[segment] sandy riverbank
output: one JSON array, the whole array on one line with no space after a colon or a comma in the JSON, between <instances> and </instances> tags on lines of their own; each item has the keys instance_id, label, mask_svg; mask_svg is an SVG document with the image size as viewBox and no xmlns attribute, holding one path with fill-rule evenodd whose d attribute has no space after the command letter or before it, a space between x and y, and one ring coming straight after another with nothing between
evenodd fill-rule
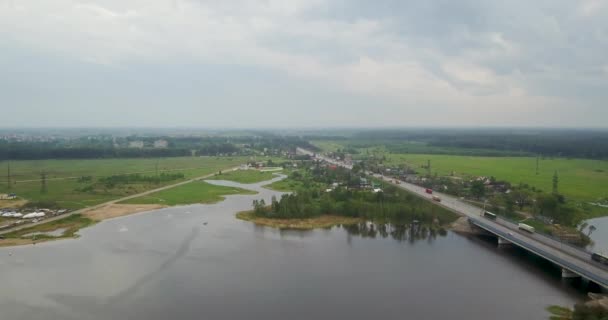
<instances>
[{"instance_id":1,"label":"sandy riverbank","mask_svg":"<svg viewBox=\"0 0 608 320\"><path fill-rule=\"evenodd\" d=\"M129 215L141 212L149 211L167 207L167 206L156 204L111 204L95 209L84 212L83 215L91 219L98 221L102 221L108 219Z\"/></svg>"},{"instance_id":2,"label":"sandy riverbank","mask_svg":"<svg viewBox=\"0 0 608 320\"><path fill-rule=\"evenodd\" d=\"M350 225L359 223L363 221L362 219L349 217L328 215L323 215L315 218L297 219L273 219L269 218L255 217L251 211L238 212L236 216L239 219L252 222L256 224L281 229L288 229L309 230L319 228L326 228L338 225Z\"/></svg>"},{"instance_id":3,"label":"sandy riverbank","mask_svg":"<svg viewBox=\"0 0 608 320\"><path fill-rule=\"evenodd\" d=\"M26 204L28 202L25 200L0 200L0 209L7 208L17 208L22 206Z\"/></svg>"}]
</instances>

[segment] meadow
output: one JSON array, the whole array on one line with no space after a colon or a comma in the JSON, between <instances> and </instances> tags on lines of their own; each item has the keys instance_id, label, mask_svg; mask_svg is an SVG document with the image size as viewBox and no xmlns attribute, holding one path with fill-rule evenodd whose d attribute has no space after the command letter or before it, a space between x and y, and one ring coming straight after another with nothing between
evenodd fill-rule
<instances>
[{"instance_id":1,"label":"meadow","mask_svg":"<svg viewBox=\"0 0 608 320\"><path fill-rule=\"evenodd\" d=\"M0 179L0 193L16 193L18 197L31 201L55 201L61 208L74 209L79 209L162 186L205 175L239 165L247 161L247 157L174 157L176 158L112 159L68 160L50 160L10 161L11 183L10 189L7 184L7 175L3 175ZM158 183L133 183L100 190L82 191L83 187L93 184L101 178L115 175L134 174L136 173L147 176L154 176L163 173L182 173L184 178ZM46 191L42 190L41 173L46 173ZM0 162L0 167L3 173L8 171L8 162ZM90 177L89 181L82 181L81 177Z\"/></svg>"},{"instance_id":2,"label":"meadow","mask_svg":"<svg viewBox=\"0 0 608 320\"><path fill-rule=\"evenodd\" d=\"M203 181L195 181L172 188L122 202L124 204L158 204L170 206L200 203L214 203L223 200L225 195L242 194L256 194L256 192L239 188L213 185Z\"/></svg>"},{"instance_id":3,"label":"meadow","mask_svg":"<svg viewBox=\"0 0 608 320\"><path fill-rule=\"evenodd\" d=\"M466 155L470 153L484 152L480 149L444 148L428 147L424 143L404 142L400 146L404 149L411 148L407 152L399 153L390 152L388 148L380 142L375 145L355 148L359 153L353 156L354 159L362 159L372 155L386 158L385 165L395 166L407 164L419 173L425 173L427 161L431 160L431 173L441 175L472 176L493 176L499 180L504 180L514 184L525 183L547 192L552 192L552 177L557 170L559 181L559 192L571 199L586 202L608 199L608 161L602 160L559 158L540 158L538 174L536 172L536 157L530 156L488 156ZM314 144L325 151L334 151L349 145L366 145L361 141L313 141ZM460 155L450 154L437 154L440 153L460 153Z\"/></svg>"},{"instance_id":4,"label":"meadow","mask_svg":"<svg viewBox=\"0 0 608 320\"><path fill-rule=\"evenodd\" d=\"M526 183L547 192L552 192L552 177L557 170L559 181L559 192L570 198L581 201L592 201L608 198L608 161L598 160L556 158L539 159L539 171L536 175L536 157L488 157L420 154L387 154L386 164L393 165L407 164L420 173L424 173L426 169L421 167L431 160L431 174L448 175L453 174L459 176L493 176L499 180L506 180L513 184Z\"/></svg>"},{"instance_id":5,"label":"meadow","mask_svg":"<svg viewBox=\"0 0 608 320\"><path fill-rule=\"evenodd\" d=\"M272 179L276 177L272 172L264 172L256 170L250 169L252 170L239 170L227 172L223 172L214 176L214 177L209 179L218 180L225 180L232 181L240 183L248 184L260 182Z\"/></svg>"}]
</instances>

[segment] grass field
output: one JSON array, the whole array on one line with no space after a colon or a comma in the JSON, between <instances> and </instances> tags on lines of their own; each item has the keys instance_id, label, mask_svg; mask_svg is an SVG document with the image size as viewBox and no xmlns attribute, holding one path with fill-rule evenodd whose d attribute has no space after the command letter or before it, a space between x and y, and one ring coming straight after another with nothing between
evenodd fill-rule
<instances>
[{"instance_id":1,"label":"grass field","mask_svg":"<svg viewBox=\"0 0 608 320\"><path fill-rule=\"evenodd\" d=\"M215 180L226 180L241 183L247 184L260 182L272 179L272 178L277 177L271 172L263 172L256 170L237 170L235 171L227 172L217 175L212 178Z\"/></svg>"},{"instance_id":2,"label":"grass field","mask_svg":"<svg viewBox=\"0 0 608 320\"><path fill-rule=\"evenodd\" d=\"M10 190L7 185L7 180L4 174L0 180L0 193L14 192L21 198L33 201L56 201L62 208L75 209L86 207L132 194L188 179L201 176L244 163L247 159L243 157L177 157L175 158L143 159L104 159L82 160L52 160L14 161L10 162L12 184ZM130 184L102 191L88 192L77 191L88 184L78 182L77 178L84 176L93 176L92 184L100 177L114 175L136 173L151 176L155 176L158 168L158 173L182 173L184 178L159 184L147 183ZM46 172L46 193L42 193L40 172ZM0 162L0 170L6 172L8 162Z\"/></svg>"},{"instance_id":3,"label":"grass field","mask_svg":"<svg viewBox=\"0 0 608 320\"><path fill-rule=\"evenodd\" d=\"M265 188L271 189L272 190L286 192L290 191L294 191L301 187L302 186L301 182L287 178L282 180L281 180L265 186Z\"/></svg>"},{"instance_id":4,"label":"grass field","mask_svg":"<svg viewBox=\"0 0 608 320\"><path fill-rule=\"evenodd\" d=\"M125 204L159 204L171 206L176 205L180 205L200 203L214 203L222 200L224 195L241 194L256 194L256 192L238 188L214 185L201 181L195 181L177 187L155 193L121 202Z\"/></svg>"},{"instance_id":5,"label":"grass field","mask_svg":"<svg viewBox=\"0 0 608 320\"><path fill-rule=\"evenodd\" d=\"M344 141L319 140L313 140L309 142L323 151L328 152L334 152L338 150L339 149L344 149L344 145L340 143Z\"/></svg>"},{"instance_id":6,"label":"grass field","mask_svg":"<svg viewBox=\"0 0 608 320\"><path fill-rule=\"evenodd\" d=\"M406 163L421 172L425 171L421 167L427 160L431 160L432 173L436 172L440 175L447 175L454 171L456 175L494 176L500 180L505 180L515 184L523 182L541 189L551 193L553 173L557 170L559 178L559 192L572 199L583 201L596 200L602 198L608 198L608 161L579 159L566 159L560 158L539 160L539 174L536 176L536 157L480 157L441 155L407 154L387 154L387 163L395 165Z\"/></svg>"}]
</instances>

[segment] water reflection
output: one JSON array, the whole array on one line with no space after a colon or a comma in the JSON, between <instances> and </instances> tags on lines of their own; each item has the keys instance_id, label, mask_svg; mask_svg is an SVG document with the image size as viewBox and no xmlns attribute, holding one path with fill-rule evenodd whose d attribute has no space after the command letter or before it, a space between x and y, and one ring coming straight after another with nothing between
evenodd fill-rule
<instances>
[{"instance_id":1,"label":"water reflection","mask_svg":"<svg viewBox=\"0 0 608 320\"><path fill-rule=\"evenodd\" d=\"M400 242L405 242L414 243L421 240L426 240L430 243L438 237L444 237L447 235L447 231L443 227L413 223L409 224L375 223L369 222L362 222L362 223L351 225L341 225L341 228L347 231L350 236L359 236L363 238L374 238L378 237L385 238L389 237Z\"/></svg>"},{"instance_id":2,"label":"water reflection","mask_svg":"<svg viewBox=\"0 0 608 320\"><path fill-rule=\"evenodd\" d=\"M166 208L152 212L105 221L82 231L80 239L44 243L40 245L0 249L0 297L1 319L33 320L42 319L126 319L141 320L188 319L376 319L379 314L390 319L433 319L546 319L545 307L550 304L571 305L583 298L583 294L561 283L560 270L546 271L547 266L527 262L534 257L514 258L512 252L497 248L494 242L465 238L431 225L376 223L366 223L310 231L278 230L235 219L234 213L249 209L253 199L268 199L281 193L262 188L260 184L244 185L225 181L216 183L248 188L260 192L255 195L231 195L224 201L213 204Z\"/></svg>"}]
</instances>

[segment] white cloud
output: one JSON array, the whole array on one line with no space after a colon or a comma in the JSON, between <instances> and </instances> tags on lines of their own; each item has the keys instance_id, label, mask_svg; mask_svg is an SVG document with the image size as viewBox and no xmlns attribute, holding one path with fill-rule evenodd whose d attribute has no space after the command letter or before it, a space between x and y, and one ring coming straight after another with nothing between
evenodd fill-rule
<instances>
[{"instance_id":1,"label":"white cloud","mask_svg":"<svg viewBox=\"0 0 608 320\"><path fill-rule=\"evenodd\" d=\"M0 39L18 43L32 50L46 52L98 64L118 66L144 61L156 64L169 64L182 62L252 66L280 72L289 77L322 82L348 92L376 97L411 106L413 101L418 104L447 105L469 111L483 105L487 113L503 114L504 110L540 110L548 105L565 103L557 93L536 89L549 81L558 81L562 69L579 69L578 64L595 63L593 49L568 42L576 35L586 44L594 39L582 39L585 25L572 29L579 34L565 34L569 23L567 10L552 10L560 13L535 16L523 25L509 21L489 21L479 25L459 25L445 34L430 32L443 21L433 16L419 18L427 22L430 29L419 32L405 21L403 26L398 11L382 16L354 16L344 20L318 13L331 10L329 1L319 0L198 1L192 0L98 0L55 0L51 1L0 1ZM580 4L579 13L585 16L597 15L607 1L589 0ZM558 49L579 54L582 58L578 61L563 59L561 51L549 52ZM596 31L596 39L606 39L605 22ZM544 34L549 45L546 49L542 43ZM530 16L543 10L530 10ZM599 68L607 69L603 61Z\"/></svg>"},{"instance_id":2,"label":"white cloud","mask_svg":"<svg viewBox=\"0 0 608 320\"><path fill-rule=\"evenodd\" d=\"M608 1L604 0L583 0L580 5L579 7L579 11L581 15L586 16L592 16L598 14L598 12L604 8L608 5Z\"/></svg>"}]
</instances>

